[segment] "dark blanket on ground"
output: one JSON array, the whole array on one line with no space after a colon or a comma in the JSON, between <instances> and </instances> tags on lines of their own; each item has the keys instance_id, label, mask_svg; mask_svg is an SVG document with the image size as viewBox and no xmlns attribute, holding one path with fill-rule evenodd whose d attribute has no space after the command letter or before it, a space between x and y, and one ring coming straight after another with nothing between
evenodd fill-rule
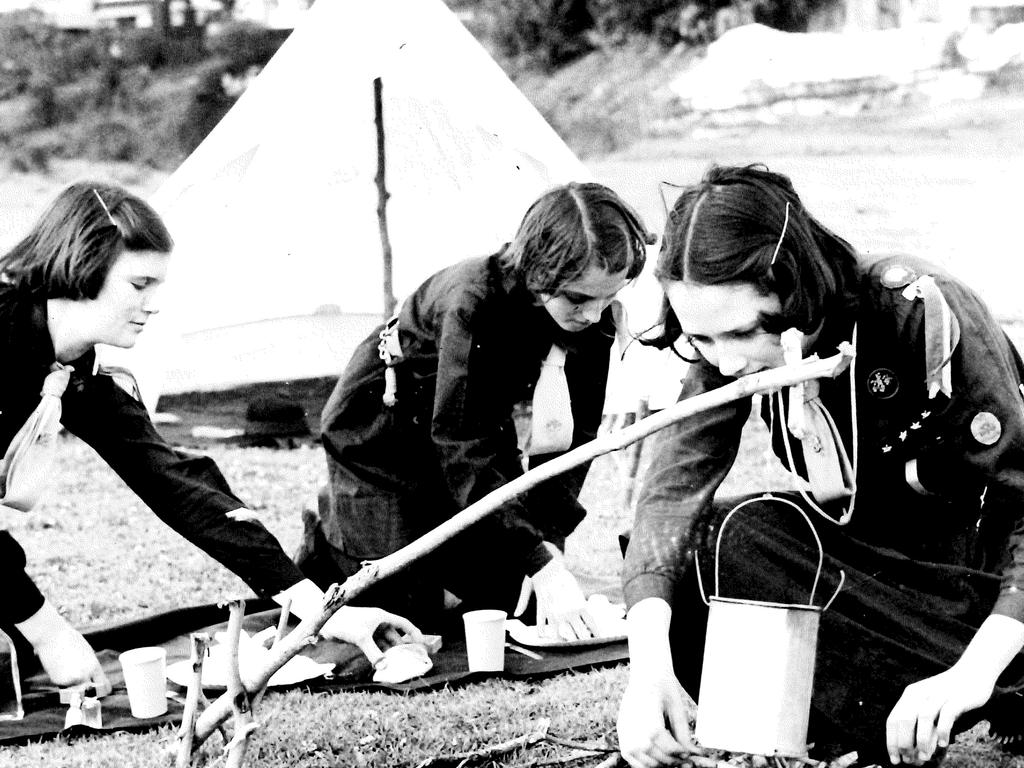
<instances>
[{"instance_id":1,"label":"dark blanket on ground","mask_svg":"<svg viewBox=\"0 0 1024 768\"><path fill-rule=\"evenodd\" d=\"M112 694L102 699L103 729L94 729L78 725L63 731L67 706L60 704L58 691L40 671L23 682L24 720L0 722L0 744L26 743L56 736L68 737L119 730L139 731L181 721L185 691L169 681L168 690L182 695L168 699L168 713L162 717L140 720L131 717L117 654L133 647L157 645L167 648L167 665L189 658L189 634L203 630L211 635L226 628L227 609L211 604L180 609L87 632L85 636L95 650L113 687ZM464 639L454 634L444 637L441 650L433 656L434 667L427 675L396 686L372 682L373 670L365 657L351 645L323 639L303 652L313 660L336 663L333 676L314 679L297 685L315 691L366 690L418 692L499 676L507 678L538 678L563 672L616 664L629 659L625 641L593 646L534 649L541 659L535 659L506 648L504 673L468 672ZM252 634L277 623L280 611L270 600L247 602L244 630ZM218 690L206 691L211 700L220 694Z\"/></svg>"}]
</instances>

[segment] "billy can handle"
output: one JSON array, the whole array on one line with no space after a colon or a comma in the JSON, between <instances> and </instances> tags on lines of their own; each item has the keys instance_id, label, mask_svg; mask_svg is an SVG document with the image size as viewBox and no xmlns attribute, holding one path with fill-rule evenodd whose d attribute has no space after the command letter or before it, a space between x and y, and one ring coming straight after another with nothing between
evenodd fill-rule
<instances>
[{"instance_id":1,"label":"billy can handle","mask_svg":"<svg viewBox=\"0 0 1024 768\"><path fill-rule=\"evenodd\" d=\"M770 493L766 493L760 496L743 501L732 508L722 520L716 542L715 555L715 597L719 596L720 592L719 583L719 569L721 540L727 523L733 514L749 504L766 500L780 502L796 510L803 518L810 528L818 548L818 563L809 598L808 605L813 606L816 593L824 561L824 553L820 538L807 513L798 505L787 498L776 496ZM696 550L694 555L696 574L701 596L706 605L711 605L704 589ZM845 582L845 572L840 569L840 580L835 592L822 609L827 610L835 599Z\"/></svg>"}]
</instances>

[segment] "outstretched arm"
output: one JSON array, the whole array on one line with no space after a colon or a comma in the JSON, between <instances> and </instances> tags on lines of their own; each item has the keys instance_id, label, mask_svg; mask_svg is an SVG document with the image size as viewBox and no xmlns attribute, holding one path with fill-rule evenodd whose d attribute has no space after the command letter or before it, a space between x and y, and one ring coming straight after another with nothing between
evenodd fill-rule
<instances>
[{"instance_id":1,"label":"outstretched arm","mask_svg":"<svg viewBox=\"0 0 1024 768\"><path fill-rule=\"evenodd\" d=\"M691 738L688 720L687 696L674 675L668 636L672 608L661 598L646 598L633 606L627 615L627 628L630 657L630 675L620 706L617 728L621 755L634 768L650 768L677 764L683 756L696 750Z\"/></svg>"}]
</instances>

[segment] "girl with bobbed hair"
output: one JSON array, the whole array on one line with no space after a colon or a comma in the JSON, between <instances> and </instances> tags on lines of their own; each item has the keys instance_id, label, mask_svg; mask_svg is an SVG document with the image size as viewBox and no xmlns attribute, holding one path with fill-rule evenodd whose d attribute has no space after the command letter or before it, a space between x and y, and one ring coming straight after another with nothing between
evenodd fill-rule
<instances>
[{"instance_id":1,"label":"girl with bobbed hair","mask_svg":"<svg viewBox=\"0 0 1024 768\"><path fill-rule=\"evenodd\" d=\"M842 569L847 582L821 619L809 731L813 757L827 759L856 750L860 763L938 763L954 735L984 718L1004 743L1018 742L1024 729L1024 517L1024 366L1014 347L978 296L936 265L909 256L863 256L809 213L787 177L760 166L714 168L680 195L670 214L655 272L665 292L663 332L652 343L673 348L690 361L680 398L713 390L737 378L813 355L831 356L842 346L856 354L841 374L760 398L760 416L769 429L773 451L796 477L797 491L726 500L715 494L735 460L752 398L713 408L661 432L643 483L624 570L632 672L620 706L618 729L623 755L634 768L673 764L696 746L688 726L685 694L699 695L708 608L700 595L697 562L710 585L720 535L721 594L741 599L806 604L819 553L793 504L807 513L827 553L819 604L829 597ZM722 531L723 516L743 502L744 507Z\"/></svg>"},{"instance_id":2,"label":"girl with bobbed hair","mask_svg":"<svg viewBox=\"0 0 1024 768\"><path fill-rule=\"evenodd\" d=\"M392 553L523 472L525 456L537 464L595 437L601 419L611 348L616 329L613 300L618 291L641 272L650 236L637 214L615 192L597 183L568 183L549 190L529 207L512 241L493 255L461 261L433 275L405 300L391 321L378 328L356 349L323 411L322 434L329 472L329 488L322 496L319 522L308 520L306 543L299 559L305 572L321 586L351 576L363 563ZM561 560L565 539L586 515L577 498L588 467L545 483L464 532L403 573L391 577L359 597L439 629L445 621L445 589L468 608L522 608L529 588L535 589L537 624L568 639L592 636L592 623L580 586ZM517 432L515 414L522 404L532 404L532 430Z\"/></svg>"},{"instance_id":3,"label":"girl with bobbed hair","mask_svg":"<svg viewBox=\"0 0 1024 768\"><path fill-rule=\"evenodd\" d=\"M241 577L258 594L291 601L296 615L308 615L321 607L323 592L303 577L276 540L235 495L211 459L182 453L169 446L154 428L129 374L97 366L95 344L131 348L157 309L156 294L165 276L174 242L159 216L145 201L116 185L82 181L63 190L25 237L0 259L0 356L4 370L0 386L0 527L13 516L30 511L38 503L53 469L54 434L60 424L92 447L164 522ZM29 646L54 684L63 687L91 681L102 691L109 686L93 650L42 594L28 574L26 553L8 531L0 529L0 580L5 586L5 598L0 605L0 625L27 654ZM358 645L374 662L382 655L372 636L379 628L386 643L396 642L402 632L419 639L418 630L404 619L377 609L341 610L325 627L327 635Z\"/></svg>"}]
</instances>

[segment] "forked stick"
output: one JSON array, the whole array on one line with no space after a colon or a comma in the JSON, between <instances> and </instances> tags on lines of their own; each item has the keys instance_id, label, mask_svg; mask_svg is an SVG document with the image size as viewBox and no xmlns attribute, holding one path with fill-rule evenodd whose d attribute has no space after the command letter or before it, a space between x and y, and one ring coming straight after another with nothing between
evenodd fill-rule
<instances>
[{"instance_id":1,"label":"forked stick","mask_svg":"<svg viewBox=\"0 0 1024 768\"><path fill-rule=\"evenodd\" d=\"M379 560L365 563L361 569L339 586L335 584L328 590L320 613L306 618L290 633L272 648L261 669L242 681L248 691L258 691L280 667L301 650L339 608L377 582L403 569L481 519L501 508L505 503L542 482L590 461L598 456L621 449L683 419L718 406L756 394L773 391L809 380L837 376L848 367L854 353L850 345L842 345L838 354L825 359L809 358L799 363L763 371L740 378L722 387L681 401L616 432L607 433L527 472L481 498L445 522L399 550ZM201 744L232 712L230 695L224 694L204 711L196 723L195 744Z\"/></svg>"},{"instance_id":2,"label":"forked stick","mask_svg":"<svg viewBox=\"0 0 1024 768\"><path fill-rule=\"evenodd\" d=\"M229 674L225 696L229 698L234 716L234 734L232 739L226 746L226 768L240 768L244 763L251 733L259 727L252 710L252 690L241 681L239 660L241 627L244 618L245 600L235 599L228 602L229 616L227 636L230 658L228 668Z\"/></svg>"},{"instance_id":3,"label":"forked stick","mask_svg":"<svg viewBox=\"0 0 1024 768\"><path fill-rule=\"evenodd\" d=\"M192 633L190 637L192 677L189 682L181 727L179 731L179 740L176 761L176 768L186 768L191 763L196 722L198 715L202 697L202 671L210 640L208 633Z\"/></svg>"}]
</instances>

